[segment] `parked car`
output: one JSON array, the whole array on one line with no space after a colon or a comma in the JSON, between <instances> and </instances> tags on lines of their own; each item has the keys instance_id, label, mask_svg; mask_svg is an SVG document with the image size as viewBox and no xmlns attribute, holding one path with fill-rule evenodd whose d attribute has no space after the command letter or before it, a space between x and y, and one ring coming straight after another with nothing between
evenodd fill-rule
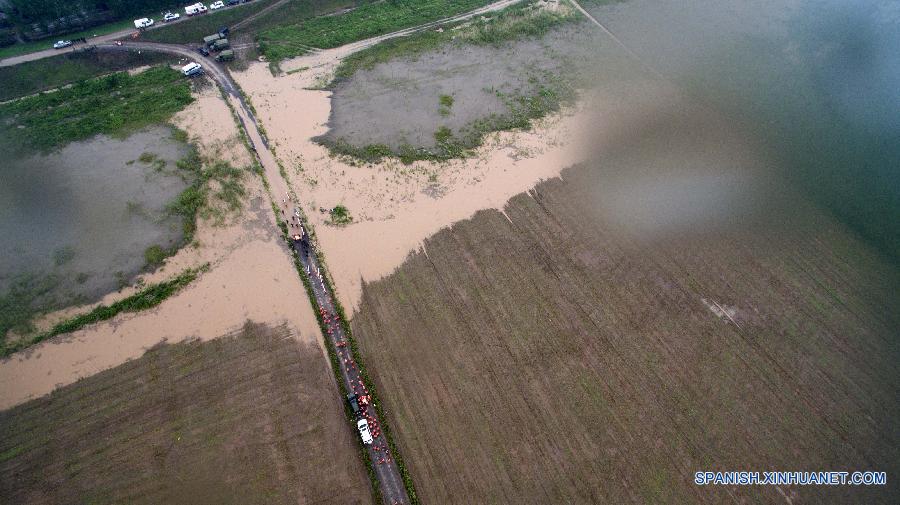
<instances>
[{"instance_id":1,"label":"parked car","mask_svg":"<svg viewBox=\"0 0 900 505\"><path fill-rule=\"evenodd\" d=\"M364 444L368 445L373 442L373 438L369 430L368 422L364 419L362 419L357 422L357 427L360 434L362 440Z\"/></svg>"},{"instance_id":2,"label":"parked car","mask_svg":"<svg viewBox=\"0 0 900 505\"><path fill-rule=\"evenodd\" d=\"M354 394L349 394L351 395L347 395L347 401L350 408L354 416L354 417L358 417L361 411L358 399L358 395Z\"/></svg>"},{"instance_id":3,"label":"parked car","mask_svg":"<svg viewBox=\"0 0 900 505\"><path fill-rule=\"evenodd\" d=\"M217 10L223 8L225 5L223 1L219 0L214 2L210 4L209 9L212 10Z\"/></svg>"},{"instance_id":4,"label":"parked car","mask_svg":"<svg viewBox=\"0 0 900 505\"><path fill-rule=\"evenodd\" d=\"M236 5L240 3L240 0L226 0L226 5L231 6Z\"/></svg>"},{"instance_id":5,"label":"parked car","mask_svg":"<svg viewBox=\"0 0 900 505\"><path fill-rule=\"evenodd\" d=\"M192 62L182 67L182 73L186 76L190 76L199 75L203 73L203 68L199 63Z\"/></svg>"},{"instance_id":6,"label":"parked car","mask_svg":"<svg viewBox=\"0 0 900 505\"><path fill-rule=\"evenodd\" d=\"M191 16L206 13L208 9L203 3L198 2L198 3L193 4L185 7L185 11L188 16Z\"/></svg>"},{"instance_id":7,"label":"parked car","mask_svg":"<svg viewBox=\"0 0 900 505\"><path fill-rule=\"evenodd\" d=\"M167 22L179 19L180 15L177 13L168 12L164 14L163 18L164 22Z\"/></svg>"},{"instance_id":8,"label":"parked car","mask_svg":"<svg viewBox=\"0 0 900 505\"><path fill-rule=\"evenodd\" d=\"M72 46L73 42L69 40L59 40L53 44L53 48L56 49L60 49Z\"/></svg>"},{"instance_id":9,"label":"parked car","mask_svg":"<svg viewBox=\"0 0 900 505\"><path fill-rule=\"evenodd\" d=\"M135 28L139 29L148 28L154 24L154 20L150 18L142 18L134 20L134 24Z\"/></svg>"},{"instance_id":10,"label":"parked car","mask_svg":"<svg viewBox=\"0 0 900 505\"><path fill-rule=\"evenodd\" d=\"M210 52L209 51L206 47L202 46L196 48L197 52L204 56L209 56Z\"/></svg>"}]
</instances>

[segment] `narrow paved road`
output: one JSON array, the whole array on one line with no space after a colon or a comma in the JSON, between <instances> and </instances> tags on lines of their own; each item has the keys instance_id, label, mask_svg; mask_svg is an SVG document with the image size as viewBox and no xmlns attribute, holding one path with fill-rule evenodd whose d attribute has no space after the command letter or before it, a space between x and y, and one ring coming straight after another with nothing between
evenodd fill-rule
<instances>
[{"instance_id":1,"label":"narrow paved road","mask_svg":"<svg viewBox=\"0 0 900 505\"><path fill-rule=\"evenodd\" d=\"M320 313L325 321L327 334L325 337L337 352L341 375L347 391L352 392L363 398L368 397L368 391L360 375L358 367L353 358L348 341L342 327L340 318L334 307L331 294L323 281L313 246L303 226L299 224L291 225L292 237L292 244L311 283ZM368 422L374 439L373 443L365 448L375 471L385 503L392 505L409 504L401 474L383 433L376 409L361 404L363 415Z\"/></svg>"}]
</instances>

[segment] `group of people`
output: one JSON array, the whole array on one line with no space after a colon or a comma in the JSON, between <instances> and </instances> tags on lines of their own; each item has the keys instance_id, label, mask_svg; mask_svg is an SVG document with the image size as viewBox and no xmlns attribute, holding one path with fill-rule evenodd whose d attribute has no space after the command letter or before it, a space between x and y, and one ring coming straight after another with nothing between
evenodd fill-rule
<instances>
[{"instance_id":1,"label":"group of people","mask_svg":"<svg viewBox=\"0 0 900 505\"><path fill-rule=\"evenodd\" d=\"M325 327L328 339L335 342L340 362L347 372L348 382L353 392L359 399L360 409L368 424L372 437L376 439L380 438L380 427L376 418L369 413L370 397L365 384L360 375L359 370L346 340L337 338L336 333L340 331L341 320L339 315L319 305L319 312ZM290 233L295 240L306 237L299 210L290 211L292 203L290 197L282 198L282 216L286 219L291 230L296 229L297 233ZM390 451L387 444L383 441L372 446L373 450L384 454L376 460L377 464L391 463Z\"/></svg>"}]
</instances>

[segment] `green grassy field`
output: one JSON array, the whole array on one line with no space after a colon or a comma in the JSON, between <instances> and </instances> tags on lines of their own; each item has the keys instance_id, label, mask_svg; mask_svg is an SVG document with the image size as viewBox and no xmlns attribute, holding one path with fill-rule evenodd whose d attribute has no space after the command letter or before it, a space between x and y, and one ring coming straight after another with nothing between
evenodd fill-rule
<instances>
[{"instance_id":1,"label":"green grassy field","mask_svg":"<svg viewBox=\"0 0 900 505\"><path fill-rule=\"evenodd\" d=\"M68 40L80 38L89 38L96 35L104 35L127 29L134 27L133 20L122 20L98 26L90 29L58 36L43 40L16 44L4 48L0 48L0 59L21 55L43 50L50 49L57 40L64 39Z\"/></svg>"},{"instance_id":2,"label":"green grassy field","mask_svg":"<svg viewBox=\"0 0 900 505\"><path fill-rule=\"evenodd\" d=\"M564 171L562 175L510 200L502 212L485 210L429 238L393 275L364 287L363 303L351 322L364 361L380 392L395 438L403 450L423 503L784 503L895 503L898 485L883 487L704 487L693 485L693 473L701 470L816 469L900 471L897 454L900 380L896 328L900 327L900 271L825 212L794 201L793 212L774 216L772 226L744 226L704 234L693 230L660 240L640 239L610 223L597 209L597 197L605 182L599 170L583 167Z\"/></svg>"},{"instance_id":3,"label":"green grassy field","mask_svg":"<svg viewBox=\"0 0 900 505\"><path fill-rule=\"evenodd\" d=\"M14 66L0 67L0 101L3 101L56 88L103 75L136 67L172 61L170 57L161 53L143 52L139 54L134 52L95 52L93 53L70 53L53 57L19 64Z\"/></svg>"},{"instance_id":4,"label":"green grassy field","mask_svg":"<svg viewBox=\"0 0 900 505\"><path fill-rule=\"evenodd\" d=\"M52 503L245 504L371 504L369 485L353 433L344 420L343 407L326 361L315 344L297 342L286 327L270 328L248 322L242 330L209 342L196 341L153 347L141 358L66 386L43 398L0 412L0 502L24 504Z\"/></svg>"},{"instance_id":5,"label":"green grassy field","mask_svg":"<svg viewBox=\"0 0 900 505\"><path fill-rule=\"evenodd\" d=\"M462 13L491 3L487 0L394 0L363 5L348 13L332 16L323 16L293 25L278 27L262 31L258 37L262 53L272 62L304 54L309 47L328 48L410 27Z\"/></svg>"},{"instance_id":6,"label":"green grassy field","mask_svg":"<svg viewBox=\"0 0 900 505\"><path fill-rule=\"evenodd\" d=\"M121 135L151 124L164 123L175 113L193 101L189 84L179 72L160 65L134 76L121 72L97 79L81 81L71 87L50 93L27 97L0 106L0 117L5 120L0 130L8 139L16 139L26 148L47 151L73 141L85 139L100 133Z\"/></svg>"}]
</instances>

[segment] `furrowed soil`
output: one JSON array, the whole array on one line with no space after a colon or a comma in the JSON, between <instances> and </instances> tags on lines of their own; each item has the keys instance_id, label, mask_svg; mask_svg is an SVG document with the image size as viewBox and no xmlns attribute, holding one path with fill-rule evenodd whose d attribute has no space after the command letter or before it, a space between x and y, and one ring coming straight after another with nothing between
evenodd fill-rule
<instances>
[{"instance_id":1,"label":"furrowed soil","mask_svg":"<svg viewBox=\"0 0 900 505\"><path fill-rule=\"evenodd\" d=\"M354 333L375 384L386 393L382 403L424 503L897 503L898 485L861 487L801 486L702 487L692 483L695 471L811 469L898 471L900 360L896 337L900 316L899 271L826 214L795 199L791 214L772 208L773 222L741 223L675 233L637 236L598 209L597 200L610 183L604 171L581 165L512 198L502 210L485 210L432 236L392 275L364 286L361 307L352 320Z\"/></svg>"},{"instance_id":2,"label":"furrowed soil","mask_svg":"<svg viewBox=\"0 0 900 505\"><path fill-rule=\"evenodd\" d=\"M161 503L174 504L371 503L369 484L351 431L346 428L342 406L329 368L316 344L296 340L287 326L269 327L248 322L242 330L209 342L192 341L153 347L142 357L63 388L45 397L0 413L0 500L4 503Z\"/></svg>"}]
</instances>

